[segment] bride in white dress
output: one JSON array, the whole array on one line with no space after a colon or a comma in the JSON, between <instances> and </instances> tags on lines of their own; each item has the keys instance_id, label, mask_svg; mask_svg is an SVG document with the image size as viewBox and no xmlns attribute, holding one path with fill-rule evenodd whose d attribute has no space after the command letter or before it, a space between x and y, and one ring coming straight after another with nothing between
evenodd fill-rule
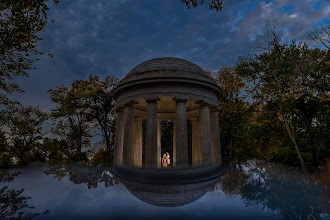
<instances>
[{"instance_id":1,"label":"bride in white dress","mask_svg":"<svg viewBox=\"0 0 330 220\"><path fill-rule=\"evenodd\" d=\"M170 167L170 156L168 152L167 151L166 160L167 167Z\"/></svg>"},{"instance_id":2,"label":"bride in white dress","mask_svg":"<svg viewBox=\"0 0 330 220\"><path fill-rule=\"evenodd\" d=\"M162 167L167 167L167 156L165 153L162 158Z\"/></svg>"}]
</instances>

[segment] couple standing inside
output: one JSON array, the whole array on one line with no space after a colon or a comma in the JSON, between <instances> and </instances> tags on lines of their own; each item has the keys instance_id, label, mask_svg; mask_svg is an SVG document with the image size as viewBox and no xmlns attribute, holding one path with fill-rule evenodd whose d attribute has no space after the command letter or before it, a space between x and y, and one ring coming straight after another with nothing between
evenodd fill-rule
<instances>
[{"instance_id":1,"label":"couple standing inside","mask_svg":"<svg viewBox=\"0 0 330 220\"><path fill-rule=\"evenodd\" d=\"M163 155L162 160L162 167L169 167L170 165L170 156L168 152L165 152L167 153Z\"/></svg>"}]
</instances>

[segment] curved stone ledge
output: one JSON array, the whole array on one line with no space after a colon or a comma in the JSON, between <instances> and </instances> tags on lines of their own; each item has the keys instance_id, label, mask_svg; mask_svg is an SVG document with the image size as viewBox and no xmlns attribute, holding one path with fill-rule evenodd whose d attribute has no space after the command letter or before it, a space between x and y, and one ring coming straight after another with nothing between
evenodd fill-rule
<instances>
[{"instance_id":1,"label":"curved stone ledge","mask_svg":"<svg viewBox=\"0 0 330 220\"><path fill-rule=\"evenodd\" d=\"M216 83L213 78L210 77L210 76L194 72L184 70L180 69L169 69L165 70L153 70L146 72L145 72L124 77L119 84L119 85L134 81L146 79L160 78L162 79L167 78L171 78L192 79L209 83L215 85L216 85Z\"/></svg>"},{"instance_id":2,"label":"curved stone ledge","mask_svg":"<svg viewBox=\"0 0 330 220\"><path fill-rule=\"evenodd\" d=\"M118 166L113 167L113 173L120 179L126 181L132 181L137 183L150 184L171 185L190 184L203 183L201 182L211 181L220 177L224 174L226 168L222 165L216 164L212 164L212 165L200 167L180 168L163 168L159 169L149 168L138 168L124 165Z\"/></svg>"},{"instance_id":3,"label":"curved stone ledge","mask_svg":"<svg viewBox=\"0 0 330 220\"><path fill-rule=\"evenodd\" d=\"M220 97L222 93L222 91L217 85L213 79L209 78L208 77L206 81L204 76L200 76L203 78L197 78L193 77L188 73L184 73L188 76L185 77L177 73L174 72L170 74L157 74L155 75L151 74L147 77L137 77L133 79L128 80L124 78L116 87L113 92L114 97L116 97L118 93L119 93L124 90L131 87L143 86L147 84L154 83L180 83L180 84L184 83L188 84L192 87L201 86L210 89L217 94L218 97Z\"/></svg>"},{"instance_id":4,"label":"curved stone ledge","mask_svg":"<svg viewBox=\"0 0 330 220\"><path fill-rule=\"evenodd\" d=\"M159 96L171 96L175 97L178 96L183 97L187 99L198 99L203 100L211 104L218 104L218 101L222 93L220 88L214 85L199 81L191 79L165 78L164 80L160 79L146 79L125 84L119 85L116 88L113 94L116 100L117 105L121 105L132 100L140 98L145 98Z\"/></svg>"},{"instance_id":5,"label":"curved stone ledge","mask_svg":"<svg viewBox=\"0 0 330 220\"><path fill-rule=\"evenodd\" d=\"M165 185L145 184L138 183L131 181L124 180L120 179L120 182L136 197L142 201L156 206L175 207L185 205L195 201L202 197L204 195L218 182L219 178L211 180L193 184Z\"/></svg>"}]
</instances>

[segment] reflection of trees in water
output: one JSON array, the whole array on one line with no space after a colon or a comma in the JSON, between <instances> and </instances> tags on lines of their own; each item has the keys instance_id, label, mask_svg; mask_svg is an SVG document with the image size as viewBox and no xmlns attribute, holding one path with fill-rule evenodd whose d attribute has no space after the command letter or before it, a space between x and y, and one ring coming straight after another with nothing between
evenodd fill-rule
<instances>
[{"instance_id":1,"label":"reflection of trees in water","mask_svg":"<svg viewBox=\"0 0 330 220\"><path fill-rule=\"evenodd\" d=\"M0 170L0 185L1 183L0 192L0 219L6 220L13 219L32 219L37 216L49 213L48 209L42 213L24 213L28 210L34 209L34 207L29 205L28 202L31 197L27 196L23 196L24 188L19 190L15 189L10 189L8 184L13 181L16 176L21 174L17 172L13 173L7 172L9 171Z\"/></svg>"},{"instance_id":2,"label":"reflection of trees in water","mask_svg":"<svg viewBox=\"0 0 330 220\"><path fill-rule=\"evenodd\" d=\"M246 183L248 178L248 174L244 172L242 165L238 163L239 164L233 164L227 167L226 166L226 171L224 175L220 178L219 183L215 185L212 191L215 193L217 193L223 190L226 196L240 195L242 192L242 188Z\"/></svg>"},{"instance_id":3,"label":"reflection of trees in water","mask_svg":"<svg viewBox=\"0 0 330 220\"><path fill-rule=\"evenodd\" d=\"M278 215L287 219L319 219L322 212L324 213L328 211L328 210L321 209L322 205L320 200L322 192L321 191L320 183L315 177L307 177L300 172L293 168L272 163L268 163L261 161L251 161L243 165L241 164L235 164L228 166L226 173L220 180L213 190L216 194L220 189L227 196L234 196L238 195L242 197L243 202L248 206L253 206L265 211L269 212L270 216L276 216Z\"/></svg>"},{"instance_id":4,"label":"reflection of trees in water","mask_svg":"<svg viewBox=\"0 0 330 220\"><path fill-rule=\"evenodd\" d=\"M99 183L104 182L106 188L107 187L112 186L119 183L115 176L111 172L111 167L99 165L100 166L95 166L84 162L78 163L65 163L49 164L49 165L46 171L43 171L48 175L53 175L53 178L60 180L64 177L68 177L70 181L76 184L87 184L87 188L97 188Z\"/></svg>"}]
</instances>

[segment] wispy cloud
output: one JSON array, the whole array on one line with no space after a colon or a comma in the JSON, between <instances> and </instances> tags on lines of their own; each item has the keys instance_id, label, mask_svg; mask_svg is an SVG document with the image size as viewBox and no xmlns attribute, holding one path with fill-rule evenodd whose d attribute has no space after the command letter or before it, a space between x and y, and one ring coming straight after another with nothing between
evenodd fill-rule
<instances>
[{"instance_id":1,"label":"wispy cloud","mask_svg":"<svg viewBox=\"0 0 330 220\"><path fill-rule=\"evenodd\" d=\"M36 65L37 69L30 72L30 78L17 80L28 93L15 97L26 104L33 104L40 103L45 106L49 105L48 96L45 91L61 83L68 84L78 79L87 79L89 74L108 75L122 78L136 65L146 60L157 57L170 56L186 59L195 63L203 68L218 68L220 64L233 65L240 55L247 55L254 46L256 37L268 19L281 18L280 28L284 30L283 34L287 40L295 38L299 40L303 39L305 33L317 23L330 17L330 8L325 1L291 0L257 1L236 1L224 0L223 11L218 12L210 10L205 6L187 10L180 0L158 1L138 1L132 0L118 1L96 0L92 1L82 0L73 1L69 0L61 0L60 4L50 9L50 18L56 19L56 24L49 24L42 36L43 40L40 44L41 50L55 54L54 58L43 57Z\"/></svg>"}]
</instances>

